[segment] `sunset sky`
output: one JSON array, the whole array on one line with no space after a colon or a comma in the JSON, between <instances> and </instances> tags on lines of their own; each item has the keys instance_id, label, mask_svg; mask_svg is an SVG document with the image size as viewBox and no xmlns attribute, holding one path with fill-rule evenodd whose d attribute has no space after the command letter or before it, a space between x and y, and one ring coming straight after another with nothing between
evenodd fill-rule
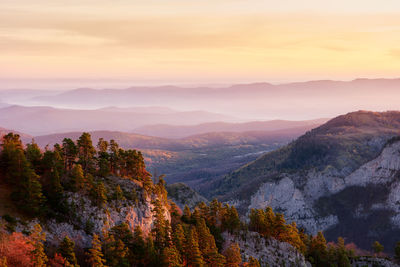
<instances>
[{"instance_id":1,"label":"sunset sky","mask_svg":"<svg viewBox=\"0 0 400 267\"><path fill-rule=\"evenodd\" d=\"M398 77L400 68L400 0L341 0L333 1L311 0L164 0L75 0L0 0L0 78L4 81L60 79L119 80L142 83L227 83L261 81L280 82L315 79L350 79L360 77Z\"/></svg>"}]
</instances>

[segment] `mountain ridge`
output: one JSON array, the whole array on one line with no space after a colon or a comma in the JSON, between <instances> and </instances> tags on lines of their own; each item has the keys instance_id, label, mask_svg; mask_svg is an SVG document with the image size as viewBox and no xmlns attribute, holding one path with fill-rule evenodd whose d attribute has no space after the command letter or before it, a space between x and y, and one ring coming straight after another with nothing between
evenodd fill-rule
<instances>
[{"instance_id":1,"label":"mountain ridge","mask_svg":"<svg viewBox=\"0 0 400 267\"><path fill-rule=\"evenodd\" d=\"M358 111L339 116L308 132L286 146L266 154L234 171L212 186L217 189L213 192L222 200L235 203L242 213L247 213L250 208L263 208L270 206L313 234L322 229L326 233L329 240L335 240L338 236L342 236L367 250L375 238L391 249L395 246L395 240L391 237L400 233L400 212L397 206L395 196L399 194L398 175L400 171L400 111L381 112Z\"/></svg>"}]
</instances>

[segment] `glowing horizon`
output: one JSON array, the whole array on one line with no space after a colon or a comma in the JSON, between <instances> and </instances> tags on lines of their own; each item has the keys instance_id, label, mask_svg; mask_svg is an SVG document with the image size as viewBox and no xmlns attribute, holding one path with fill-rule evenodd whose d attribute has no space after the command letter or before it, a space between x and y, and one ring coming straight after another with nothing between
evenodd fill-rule
<instances>
[{"instance_id":1,"label":"glowing horizon","mask_svg":"<svg viewBox=\"0 0 400 267\"><path fill-rule=\"evenodd\" d=\"M166 83L229 83L259 81L280 82L301 80L328 79L348 80L360 77L374 78L399 76L400 62L400 2L389 0L383 3L375 0L365 1L319 1L315 0L297 1L250 1L230 0L212 1L172 0L167 3L160 1L126 1L88 0L73 4L65 0L50 1L4 0L0 4L0 79L109 79Z\"/></svg>"}]
</instances>

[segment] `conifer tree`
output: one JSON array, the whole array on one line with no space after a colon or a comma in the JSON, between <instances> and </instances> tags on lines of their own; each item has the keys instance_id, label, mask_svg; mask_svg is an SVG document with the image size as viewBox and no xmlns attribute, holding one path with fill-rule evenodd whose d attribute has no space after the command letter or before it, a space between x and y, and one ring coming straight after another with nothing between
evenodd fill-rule
<instances>
[{"instance_id":1,"label":"conifer tree","mask_svg":"<svg viewBox=\"0 0 400 267\"><path fill-rule=\"evenodd\" d=\"M226 261L225 266L230 267L239 267L242 261L240 251L240 249L237 243L233 243L224 251L224 255L226 259Z\"/></svg>"},{"instance_id":2,"label":"conifer tree","mask_svg":"<svg viewBox=\"0 0 400 267\"><path fill-rule=\"evenodd\" d=\"M98 175L105 177L109 175L110 173L110 156L108 152L109 143L102 138L100 138L97 145L98 150L97 154L98 154L97 162L98 170Z\"/></svg>"},{"instance_id":3,"label":"conifer tree","mask_svg":"<svg viewBox=\"0 0 400 267\"><path fill-rule=\"evenodd\" d=\"M110 140L109 149L109 155L110 169L111 173L117 175L119 170L118 170L119 152L119 145L114 141L116 140Z\"/></svg>"},{"instance_id":4,"label":"conifer tree","mask_svg":"<svg viewBox=\"0 0 400 267\"><path fill-rule=\"evenodd\" d=\"M146 244L145 251L146 251L145 255L144 264L143 266L156 266L160 264L158 255L157 255L153 240L150 235L146 239Z\"/></svg>"},{"instance_id":5,"label":"conifer tree","mask_svg":"<svg viewBox=\"0 0 400 267\"><path fill-rule=\"evenodd\" d=\"M93 168L93 160L95 152L95 148L93 146L90 134L85 132L80 137L77 142L78 148L78 150L79 160L82 166L84 175L86 178L86 176Z\"/></svg>"},{"instance_id":6,"label":"conifer tree","mask_svg":"<svg viewBox=\"0 0 400 267\"><path fill-rule=\"evenodd\" d=\"M75 243L67 236L66 235L61 243L60 243L58 251L68 262L74 266L79 266L77 262L76 256L75 253Z\"/></svg>"},{"instance_id":7,"label":"conifer tree","mask_svg":"<svg viewBox=\"0 0 400 267\"><path fill-rule=\"evenodd\" d=\"M87 254L87 263L92 267L103 267L105 262L104 256L102 253L101 247L101 243L98 235L94 234L93 237L92 242L92 246Z\"/></svg>"},{"instance_id":8,"label":"conifer tree","mask_svg":"<svg viewBox=\"0 0 400 267\"><path fill-rule=\"evenodd\" d=\"M185 243L186 245L186 240L183 228L181 224L177 224L172 234L173 236L173 242L178 251L182 254L184 253Z\"/></svg>"},{"instance_id":9,"label":"conifer tree","mask_svg":"<svg viewBox=\"0 0 400 267\"><path fill-rule=\"evenodd\" d=\"M69 138L64 138L62 145L63 156L65 163L65 165L64 166L66 171L67 171L71 170L76 158L78 154L78 149L74 141Z\"/></svg>"},{"instance_id":10,"label":"conifer tree","mask_svg":"<svg viewBox=\"0 0 400 267\"><path fill-rule=\"evenodd\" d=\"M101 207L105 205L107 202L107 192L103 182L99 182L95 184L94 184L92 189L91 190L91 194L97 206Z\"/></svg>"},{"instance_id":11,"label":"conifer tree","mask_svg":"<svg viewBox=\"0 0 400 267\"><path fill-rule=\"evenodd\" d=\"M180 222L181 218L181 213L177 205L172 201L169 202L170 206L171 224L173 226L174 226Z\"/></svg>"},{"instance_id":12,"label":"conifer tree","mask_svg":"<svg viewBox=\"0 0 400 267\"><path fill-rule=\"evenodd\" d=\"M318 232L317 236L312 239L310 246L309 253L313 260L315 265L320 266L324 266L324 264L327 264L327 246L325 237L323 236L322 232Z\"/></svg>"},{"instance_id":13,"label":"conifer tree","mask_svg":"<svg viewBox=\"0 0 400 267\"><path fill-rule=\"evenodd\" d=\"M198 238L196 230L193 226L189 230L188 235L186 239L185 254L184 252L186 264L187 266L200 267L204 266L204 263L202 255L200 249L199 250Z\"/></svg>"},{"instance_id":14,"label":"conifer tree","mask_svg":"<svg viewBox=\"0 0 400 267\"><path fill-rule=\"evenodd\" d=\"M26 157L27 159L30 163L36 173L38 173L40 172L41 164L42 154L39 147L34 141L32 138L32 142L31 144L27 144L26 151Z\"/></svg>"},{"instance_id":15,"label":"conifer tree","mask_svg":"<svg viewBox=\"0 0 400 267\"><path fill-rule=\"evenodd\" d=\"M129 251L122 240L120 239L116 239L113 235L106 232L105 234L104 232L104 256L106 260L106 264L109 266L115 266L128 267L129 265L128 255Z\"/></svg>"},{"instance_id":16,"label":"conifer tree","mask_svg":"<svg viewBox=\"0 0 400 267\"><path fill-rule=\"evenodd\" d=\"M191 221L192 214L191 213L190 209L186 204L183 211L182 220L182 221L186 223L190 223Z\"/></svg>"},{"instance_id":17,"label":"conifer tree","mask_svg":"<svg viewBox=\"0 0 400 267\"><path fill-rule=\"evenodd\" d=\"M32 244L34 248L32 252L34 256L34 261L35 267L45 267L48 260L48 259L45 253L44 248L43 242L45 242L46 238L46 234L42 232L42 228L40 224L36 224L30 236Z\"/></svg>"},{"instance_id":18,"label":"conifer tree","mask_svg":"<svg viewBox=\"0 0 400 267\"><path fill-rule=\"evenodd\" d=\"M10 133L3 137L3 142L1 146L2 148L0 156L0 172L4 174L5 182L10 184L13 188L12 199L20 205L24 211L30 214L37 214L42 211L42 208L45 201L45 198L42 193L42 187L39 181L39 177L32 168L25 156L21 141L19 135Z\"/></svg>"},{"instance_id":19,"label":"conifer tree","mask_svg":"<svg viewBox=\"0 0 400 267\"><path fill-rule=\"evenodd\" d=\"M337 246L337 253L336 251L337 257L337 262L338 266L343 267L349 267L351 266L347 251L345 246L345 242L343 238L342 237L338 237Z\"/></svg>"},{"instance_id":20,"label":"conifer tree","mask_svg":"<svg viewBox=\"0 0 400 267\"><path fill-rule=\"evenodd\" d=\"M168 245L169 237L168 227L169 221L165 220L164 213L164 209L159 199L155 199L157 200L153 202L154 206L153 211L155 220L154 221L154 225L152 231L154 238L154 244L157 250L161 252L162 248Z\"/></svg>"},{"instance_id":21,"label":"conifer tree","mask_svg":"<svg viewBox=\"0 0 400 267\"><path fill-rule=\"evenodd\" d=\"M170 245L172 246L166 247L164 248L162 254L162 266L167 267L183 267L182 262L181 256L179 252L175 247L176 246Z\"/></svg>"},{"instance_id":22,"label":"conifer tree","mask_svg":"<svg viewBox=\"0 0 400 267\"><path fill-rule=\"evenodd\" d=\"M70 175L70 189L75 192L80 190L84 188L84 185L85 181L83 169L81 165L80 164L76 164L72 169Z\"/></svg>"},{"instance_id":23,"label":"conifer tree","mask_svg":"<svg viewBox=\"0 0 400 267\"><path fill-rule=\"evenodd\" d=\"M142 230L140 226L139 225L135 227L134 231L132 244L133 262L135 266L144 266L145 261L146 245L144 239Z\"/></svg>"},{"instance_id":24,"label":"conifer tree","mask_svg":"<svg viewBox=\"0 0 400 267\"><path fill-rule=\"evenodd\" d=\"M215 243L214 237L210 232L207 226L206 225L204 218L201 218L197 224L196 228L198 235L198 239L199 247L204 259L204 262L209 266L223 266L225 259L222 255L218 253L218 250Z\"/></svg>"},{"instance_id":25,"label":"conifer tree","mask_svg":"<svg viewBox=\"0 0 400 267\"><path fill-rule=\"evenodd\" d=\"M223 228L227 230L231 233L232 233L235 231L239 230L240 226L240 221L238 213L235 207L233 206L225 205L226 213L223 220Z\"/></svg>"}]
</instances>

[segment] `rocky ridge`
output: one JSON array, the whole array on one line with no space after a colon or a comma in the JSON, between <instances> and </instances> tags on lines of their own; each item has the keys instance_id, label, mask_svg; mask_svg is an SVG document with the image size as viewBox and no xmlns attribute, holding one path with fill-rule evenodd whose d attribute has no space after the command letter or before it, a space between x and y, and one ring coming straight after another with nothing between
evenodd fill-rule
<instances>
[{"instance_id":1,"label":"rocky ridge","mask_svg":"<svg viewBox=\"0 0 400 267\"><path fill-rule=\"evenodd\" d=\"M284 213L286 217L289 221L295 221L299 226L303 227L309 232L314 234L319 230L325 231L343 222L343 216L337 213L334 209L330 209L329 196L337 196L344 192L351 195L354 191L367 193L367 191L382 191L380 197L372 199L370 203L361 202L357 204L352 215L356 218L366 218L377 212L386 211L390 214L389 219L392 227L400 227L400 141L395 141L385 147L380 155L375 159L364 164L349 175L342 177L338 176L334 169L330 168L320 171L312 170L301 176L297 173L291 174L283 174L278 181L264 183L259 189L251 198L251 203L249 208L262 208L270 206L279 211ZM299 180L305 181L304 185L299 184ZM356 197L357 192L352 196Z\"/></svg>"}]
</instances>

